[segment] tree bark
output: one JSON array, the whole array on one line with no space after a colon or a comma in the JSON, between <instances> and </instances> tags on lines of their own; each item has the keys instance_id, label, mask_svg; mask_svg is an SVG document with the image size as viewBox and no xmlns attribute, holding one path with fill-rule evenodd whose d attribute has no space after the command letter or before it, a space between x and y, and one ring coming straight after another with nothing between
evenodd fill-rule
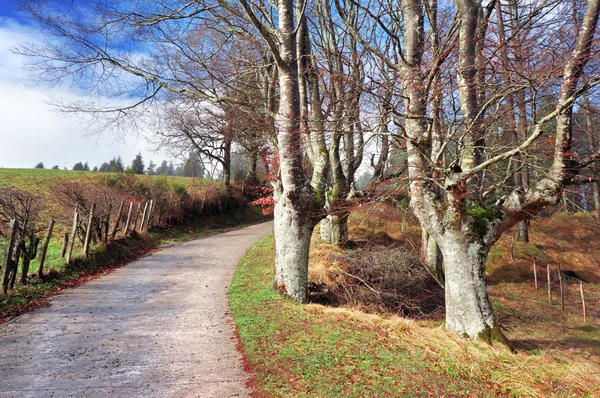
<instances>
[{"instance_id":1,"label":"tree bark","mask_svg":"<svg viewBox=\"0 0 600 398\"><path fill-rule=\"evenodd\" d=\"M500 331L488 296L485 278L485 262L489 251L482 244L470 241L471 237L457 233L446 233L438 240L444 259L445 271L446 329L460 335L472 338L479 338L488 342L497 341L506 342Z\"/></svg>"},{"instance_id":2,"label":"tree bark","mask_svg":"<svg viewBox=\"0 0 600 398\"><path fill-rule=\"evenodd\" d=\"M231 175L231 157L232 137L226 136L223 143L223 182L226 187L230 187Z\"/></svg>"}]
</instances>

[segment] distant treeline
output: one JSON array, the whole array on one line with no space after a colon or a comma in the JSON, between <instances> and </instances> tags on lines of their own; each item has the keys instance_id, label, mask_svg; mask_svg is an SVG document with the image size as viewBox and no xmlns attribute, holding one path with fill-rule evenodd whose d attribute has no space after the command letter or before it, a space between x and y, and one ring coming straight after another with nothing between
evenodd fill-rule
<instances>
[{"instance_id":1,"label":"distant treeline","mask_svg":"<svg viewBox=\"0 0 600 398\"><path fill-rule=\"evenodd\" d=\"M113 157L110 161L104 162L99 166L90 167L88 162L78 162L73 165L72 170L79 171L106 172L125 172L133 174L161 175L172 176L205 177L205 169L198 155L192 152L183 164L175 166L172 161L168 162L164 159L158 167L151 159L146 167L141 153L138 153L129 166L125 167L121 156ZM40 162L34 167L42 169L45 168L44 163ZM59 165L55 165L51 169L59 169Z\"/></svg>"}]
</instances>

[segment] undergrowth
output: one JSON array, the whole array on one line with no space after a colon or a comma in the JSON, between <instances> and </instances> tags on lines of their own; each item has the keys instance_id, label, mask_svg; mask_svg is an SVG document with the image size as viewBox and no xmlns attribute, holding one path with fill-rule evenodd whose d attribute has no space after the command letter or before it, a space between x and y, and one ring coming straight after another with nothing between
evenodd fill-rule
<instances>
[{"instance_id":1,"label":"undergrowth","mask_svg":"<svg viewBox=\"0 0 600 398\"><path fill-rule=\"evenodd\" d=\"M559 261L594 281L594 263L599 237L581 227L589 221L581 220L579 215L559 215L547 220L534 221L531 228L532 244L518 242L514 248L515 261L509 255L510 236L505 237L494 247L488 264L491 299L505 332L518 348L515 355L503 347L463 339L445 332L435 317L412 320L394 316L395 312L359 302L372 285L362 284L362 291L340 307L315 304L301 305L272 292L273 238L266 238L256 245L241 262L231 287L231 307L248 360L255 373L255 397L286 396L326 397L331 396L479 396L589 397L600 396L600 333L594 308L587 314L593 317L584 325L579 312L575 285L567 286L567 308L562 311L555 294L554 305L548 305L544 285L535 291L532 280L531 255L539 256L540 275L547 262L554 265ZM339 266L347 273L352 268L333 260L339 256L347 257L358 247L368 248L376 240L381 247L400 248L417 254L420 232L415 223L405 217L394 217L391 210L370 208L351 217L350 228L351 250L335 248L313 239L309 275L312 284L330 289L341 288ZM598 285L586 284L588 299L597 307ZM572 234L572 256L560 240L562 236ZM565 221L570 222L568 230L552 235ZM367 275L353 268L353 275L363 279ZM592 232L599 227L589 225Z\"/></svg>"}]
</instances>

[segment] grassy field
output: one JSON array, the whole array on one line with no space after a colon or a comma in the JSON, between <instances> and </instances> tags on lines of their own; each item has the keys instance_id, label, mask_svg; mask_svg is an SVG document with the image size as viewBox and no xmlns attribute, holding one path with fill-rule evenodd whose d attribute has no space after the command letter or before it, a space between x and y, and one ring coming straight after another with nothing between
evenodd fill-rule
<instances>
[{"instance_id":1,"label":"grassy field","mask_svg":"<svg viewBox=\"0 0 600 398\"><path fill-rule=\"evenodd\" d=\"M438 318L405 319L386 312L366 313L367 306L356 305L339 308L315 304L299 305L272 292L273 238L262 240L241 262L230 291L232 310L246 354L246 360L255 373L255 395L261 397L284 396L314 397L415 396L477 396L600 397L600 335L597 251L600 247L600 231L588 214L558 214L552 218L532 222L531 243L515 242L508 235L495 246L489 264L490 295L505 332L518 348L515 355L505 348L458 338L445 332ZM367 208L351 216L350 237L355 244L372 239L409 250L418 249L419 229L407 216L389 217L394 208ZM564 269L573 269L590 280L586 287L590 320L583 323L575 286L568 286L566 311L561 310L556 291L553 306L547 303L545 282L538 291L533 287L532 252L538 256L539 274L544 275L546 264L556 265L561 260ZM310 277L312 281L336 283L335 271L330 254L348 252L321 243L315 237L312 248ZM511 260L510 251L512 245L515 260Z\"/></svg>"}]
</instances>

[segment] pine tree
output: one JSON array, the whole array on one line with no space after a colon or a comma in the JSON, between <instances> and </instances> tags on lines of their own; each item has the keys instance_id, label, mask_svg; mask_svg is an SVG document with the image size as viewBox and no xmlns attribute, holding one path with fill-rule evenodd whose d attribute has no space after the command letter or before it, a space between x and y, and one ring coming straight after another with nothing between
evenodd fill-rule
<instances>
[{"instance_id":1,"label":"pine tree","mask_svg":"<svg viewBox=\"0 0 600 398\"><path fill-rule=\"evenodd\" d=\"M149 175L153 175L157 174L155 170L156 166L154 162L151 159L150 161L147 168L146 173Z\"/></svg>"},{"instance_id":2,"label":"pine tree","mask_svg":"<svg viewBox=\"0 0 600 398\"><path fill-rule=\"evenodd\" d=\"M132 162L131 167L132 172L135 174L144 174L144 170L145 168L142 157L141 153L138 153Z\"/></svg>"}]
</instances>

